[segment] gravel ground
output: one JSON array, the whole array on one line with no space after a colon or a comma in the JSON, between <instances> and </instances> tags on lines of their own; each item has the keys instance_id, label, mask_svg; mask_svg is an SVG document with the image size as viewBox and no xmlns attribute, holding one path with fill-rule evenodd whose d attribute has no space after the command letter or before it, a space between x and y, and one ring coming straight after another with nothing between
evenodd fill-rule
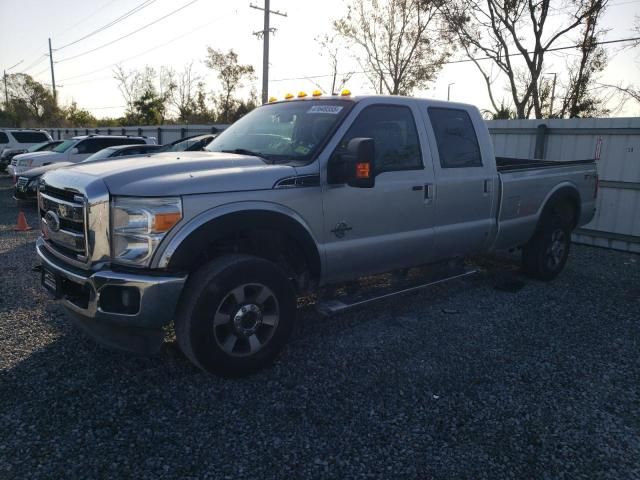
<instances>
[{"instance_id":1,"label":"gravel ground","mask_svg":"<svg viewBox=\"0 0 640 480\"><path fill-rule=\"evenodd\" d=\"M17 211L5 176L0 183L0 478L194 478L327 478L512 479L640 478L640 256L575 245L565 272L550 285L526 280L523 288L513 294L494 288L503 267L493 265L478 276L382 302L328 319L303 309L292 343L273 367L246 379L225 380L199 372L188 363L174 343L166 343L159 355L147 358L112 352L99 347L68 323L61 310L39 291L33 247L37 232L13 233ZM35 208L25 209L31 226L37 226Z\"/></svg>"}]
</instances>

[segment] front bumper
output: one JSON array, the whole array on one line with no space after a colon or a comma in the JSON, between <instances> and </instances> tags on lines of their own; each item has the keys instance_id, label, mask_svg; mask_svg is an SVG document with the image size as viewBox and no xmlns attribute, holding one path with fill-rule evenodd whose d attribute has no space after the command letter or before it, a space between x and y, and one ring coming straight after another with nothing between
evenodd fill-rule
<instances>
[{"instance_id":1,"label":"front bumper","mask_svg":"<svg viewBox=\"0 0 640 480\"><path fill-rule=\"evenodd\" d=\"M67 266L50 253L43 239L39 238L36 244L37 253L45 271L53 273L60 281L60 287L56 291L56 297L70 314L76 324L101 343L114 348L140 353L153 353L159 349L163 341L162 328L173 319L186 276L158 276L147 273L129 273L106 270L87 272ZM113 298L125 290L134 293L133 297L138 299L135 310L128 309L129 313L115 312Z\"/></svg>"}]
</instances>

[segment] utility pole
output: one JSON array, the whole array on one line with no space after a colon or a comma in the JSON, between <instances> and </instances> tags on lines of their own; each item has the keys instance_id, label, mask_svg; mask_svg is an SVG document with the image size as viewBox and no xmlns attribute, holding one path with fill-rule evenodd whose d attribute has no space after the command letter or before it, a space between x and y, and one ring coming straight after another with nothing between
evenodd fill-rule
<instances>
[{"instance_id":1,"label":"utility pole","mask_svg":"<svg viewBox=\"0 0 640 480\"><path fill-rule=\"evenodd\" d=\"M453 85L455 85L455 82L451 83L449 83L447 89L447 101L451 100L450 99L450 87Z\"/></svg>"},{"instance_id":2,"label":"utility pole","mask_svg":"<svg viewBox=\"0 0 640 480\"><path fill-rule=\"evenodd\" d=\"M51 72L52 88L53 92L54 104L57 104L56 86L55 81L54 68L54 64L52 54L51 40L49 37L48 41L49 49L50 64Z\"/></svg>"},{"instance_id":3,"label":"utility pole","mask_svg":"<svg viewBox=\"0 0 640 480\"><path fill-rule=\"evenodd\" d=\"M551 96L549 118L550 116L550 119L553 114L553 107L555 96L556 83L557 77L557 73L553 72L555 73L550 73L548 74L553 74L554 78L553 80Z\"/></svg>"},{"instance_id":4,"label":"utility pole","mask_svg":"<svg viewBox=\"0 0 640 480\"><path fill-rule=\"evenodd\" d=\"M7 71L11 70L22 63L23 63L24 60L20 60L19 62L14 65L3 71L4 84L5 96L5 109L9 108L8 107L8 99L7 78Z\"/></svg>"},{"instance_id":5,"label":"utility pole","mask_svg":"<svg viewBox=\"0 0 640 480\"><path fill-rule=\"evenodd\" d=\"M251 4L250 7L255 9L264 11L264 23L263 30L255 32L253 33L259 38L261 35L263 39L263 66L262 89L262 103L265 104L268 100L268 80L269 58L269 39L270 33L274 33L276 29L270 27L270 14L280 15L287 18L287 14L282 12L270 10L270 0L264 0L264 8Z\"/></svg>"}]
</instances>

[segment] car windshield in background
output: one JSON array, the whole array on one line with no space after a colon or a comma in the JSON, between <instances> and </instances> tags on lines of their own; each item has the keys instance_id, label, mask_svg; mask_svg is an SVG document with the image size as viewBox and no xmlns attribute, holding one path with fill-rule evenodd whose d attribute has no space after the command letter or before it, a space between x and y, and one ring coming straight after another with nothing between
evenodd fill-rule
<instances>
[{"instance_id":1,"label":"car windshield in background","mask_svg":"<svg viewBox=\"0 0 640 480\"><path fill-rule=\"evenodd\" d=\"M77 141L77 140L70 139L64 141L53 149L52 152L62 153L64 152L73 146Z\"/></svg>"},{"instance_id":2,"label":"car windshield in background","mask_svg":"<svg viewBox=\"0 0 640 480\"><path fill-rule=\"evenodd\" d=\"M11 133L18 142L23 143L40 143L45 142L50 140L44 132L32 131L12 131Z\"/></svg>"},{"instance_id":3,"label":"car windshield in background","mask_svg":"<svg viewBox=\"0 0 640 480\"><path fill-rule=\"evenodd\" d=\"M165 151L172 152L186 151L195 145L202 142L202 140L193 138L194 139L187 139L173 144L168 146Z\"/></svg>"},{"instance_id":4,"label":"car windshield in background","mask_svg":"<svg viewBox=\"0 0 640 480\"><path fill-rule=\"evenodd\" d=\"M117 150L110 148L105 148L91 155L82 161L82 163L94 161L101 160L111 157L115 152Z\"/></svg>"},{"instance_id":5,"label":"car windshield in background","mask_svg":"<svg viewBox=\"0 0 640 480\"><path fill-rule=\"evenodd\" d=\"M345 116L353 105L352 101L336 100L305 100L268 104L254 110L225 130L204 149L214 152L228 152L246 154L254 154L272 162L293 161L309 162L318 149Z\"/></svg>"},{"instance_id":6,"label":"car windshield in background","mask_svg":"<svg viewBox=\"0 0 640 480\"><path fill-rule=\"evenodd\" d=\"M49 142L43 142L33 145L26 150L29 152L35 152L39 150L41 148Z\"/></svg>"}]
</instances>

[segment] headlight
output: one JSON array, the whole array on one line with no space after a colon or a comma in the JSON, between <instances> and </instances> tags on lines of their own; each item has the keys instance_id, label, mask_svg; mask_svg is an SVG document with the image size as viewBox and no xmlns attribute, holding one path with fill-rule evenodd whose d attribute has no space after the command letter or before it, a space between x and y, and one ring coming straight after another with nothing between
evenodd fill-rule
<instances>
[{"instance_id":1,"label":"headlight","mask_svg":"<svg viewBox=\"0 0 640 480\"><path fill-rule=\"evenodd\" d=\"M111 215L113 228L111 245L112 253L112 260L117 263L140 266L147 266L155 250L168 231L182 218L182 205L180 197L152 198L126 197L114 197L111 206Z\"/></svg>"},{"instance_id":2,"label":"headlight","mask_svg":"<svg viewBox=\"0 0 640 480\"><path fill-rule=\"evenodd\" d=\"M33 159L27 159L25 160L19 160L18 162L18 166L31 166L33 162Z\"/></svg>"}]
</instances>

